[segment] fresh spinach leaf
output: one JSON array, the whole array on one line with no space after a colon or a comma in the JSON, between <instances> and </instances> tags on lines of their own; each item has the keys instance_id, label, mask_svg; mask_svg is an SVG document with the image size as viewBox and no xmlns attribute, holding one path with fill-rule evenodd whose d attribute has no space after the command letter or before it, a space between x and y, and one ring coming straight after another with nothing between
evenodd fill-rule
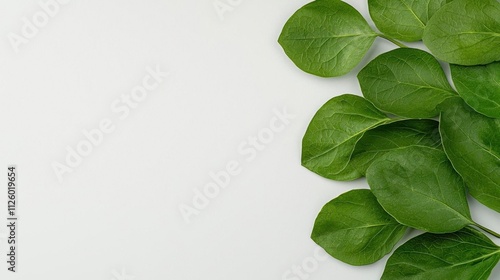
<instances>
[{"instance_id":1,"label":"fresh spinach leaf","mask_svg":"<svg viewBox=\"0 0 500 280\"><path fill-rule=\"evenodd\" d=\"M364 96L378 108L384 111L401 116L413 118L428 118L437 116L439 113L437 106L446 99L456 95L449 83L438 61L430 54L421 50L409 48L399 48L380 55L363 68L358 75L358 79Z\"/></svg>"},{"instance_id":2,"label":"fresh spinach leaf","mask_svg":"<svg viewBox=\"0 0 500 280\"><path fill-rule=\"evenodd\" d=\"M317 0L306 5L298 10L286 23L278 40L287 55L299 68L306 72L323 77L331 77L344 75L350 71L359 63L374 41L377 35L358 11L346 3L336 0Z\"/></svg>"},{"instance_id":3,"label":"fresh spinach leaf","mask_svg":"<svg viewBox=\"0 0 500 280\"><path fill-rule=\"evenodd\" d=\"M424 31L423 40L425 44L434 55L438 58L449 63L464 65L471 65L486 64L500 60L500 3L496 0L454 0L437 11L429 21Z\"/></svg>"},{"instance_id":4,"label":"fresh spinach leaf","mask_svg":"<svg viewBox=\"0 0 500 280\"><path fill-rule=\"evenodd\" d=\"M331 99L318 110L309 125L302 142L302 165L312 171L326 178L334 179L336 174L343 170L348 163L356 144L365 132L378 126L391 121L387 116L378 110L368 101L361 97L349 94L345 94Z\"/></svg>"},{"instance_id":5,"label":"fresh spinach leaf","mask_svg":"<svg viewBox=\"0 0 500 280\"><path fill-rule=\"evenodd\" d=\"M486 280L500 259L500 248L479 231L471 228L465 228L457 232L438 235L429 233L425 233L410 240L398 248L389 259L385 268L382 280L421 279L445 279L476 280Z\"/></svg>"},{"instance_id":6,"label":"fresh spinach leaf","mask_svg":"<svg viewBox=\"0 0 500 280\"><path fill-rule=\"evenodd\" d=\"M494 62L487 65L473 66L469 66L451 65L451 72L453 81L457 90L460 95L466 102L470 106L480 113L493 118L500 118L500 62Z\"/></svg>"},{"instance_id":7,"label":"fresh spinach leaf","mask_svg":"<svg viewBox=\"0 0 500 280\"><path fill-rule=\"evenodd\" d=\"M443 151L427 147L409 147L392 151L372 163L367 172L367 181L382 207L399 222L405 225L428 232L441 233L453 232L475 223L471 219L465 191L465 185L461 177L456 172Z\"/></svg>"},{"instance_id":8,"label":"fresh spinach leaf","mask_svg":"<svg viewBox=\"0 0 500 280\"><path fill-rule=\"evenodd\" d=\"M374 263L390 252L405 233L408 228L400 224L388 214L384 210L379 204L373 195L370 190L353 190L339 196L328 203L323 207L315 222L311 238L328 253L332 256L342 261L352 265L364 265Z\"/></svg>"},{"instance_id":9,"label":"fresh spinach leaf","mask_svg":"<svg viewBox=\"0 0 500 280\"><path fill-rule=\"evenodd\" d=\"M410 146L425 146L435 148L441 148L441 139L439 133L438 122L433 120L425 119L420 120L402 120L380 126L366 132L356 145L355 149L347 166L339 173L335 175L335 180L353 180L364 176L367 169L374 160L395 149L404 148Z\"/></svg>"},{"instance_id":10,"label":"fresh spinach leaf","mask_svg":"<svg viewBox=\"0 0 500 280\"><path fill-rule=\"evenodd\" d=\"M456 98L443 103L443 110L440 121L440 130L442 138L443 146L448 157L459 174L462 176L468 187L470 194L480 202L494 210L500 213L500 119L490 118L478 113L464 103L462 99Z\"/></svg>"},{"instance_id":11,"label":"fresh spinach leaf","mask_svg":"<svg viewBox=\"0 0 500 280\"><path fill-rule=\"evenodd\" d=\"M368 2L370 15L378 29L385 34L397 39L408 42L421 40L425 26L434 13L446 4L446 0L369 0Z\"/></svg>"}]
</instances>

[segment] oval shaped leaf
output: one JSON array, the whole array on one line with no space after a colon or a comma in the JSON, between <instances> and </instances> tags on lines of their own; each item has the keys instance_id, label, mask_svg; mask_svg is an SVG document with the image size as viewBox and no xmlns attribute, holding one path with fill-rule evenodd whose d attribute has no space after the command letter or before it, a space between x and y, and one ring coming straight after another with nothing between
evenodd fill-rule
<instances>
[{"instance_id":1,"label":"oval shaped leaf","mask_svg":"<svg viewBox=\"0 0 500 280\"><path fill-rule=\"evenodd\" d=\"M358 75L358 79L364 96L378 108L384 111L401 116L413 118L428 118L437 116L439 112L436 107L446 99L452 96L456 96L447 79L438 61L431 55L421 50L408 48L399 48L380 55L363 68Z\"/></svg>"},{"instance_id":2,"label":"oval shaped leaf","mask_svg":"<svg viewBox=\"0 0 500 280\"><path fill-rule=\"evenodd\" d=\"M394 150L374 162L367 170L367 180L373 193L377 198L382 207L399 222L405 225L425 231L436 233L454 232L468 225L474 224L471 219L465 192L465 186L461 178L456 172L443 151L426 147L411 147L403 149Z\"/></svg>"},{"instance_id":3,"label":"oval shaped leaf","mask_svg":"<svg viewBox=\"0 0 500 280\"><path fill-rule=\"evenodd\" d=\"M500 213L500 119L490 118L476 112L461 100L457 98L444 104L440 122L440 130L445 151L457 172L462 176L468 187L470 194L480 202L485 205L494 210Z\"/></svg>"},{"instance_id":4,"label":"oval shaped leaf","mask_svg":"<svg viewBox=\"0 0 500 280\"><path fill-rule=\"evenodd\" d=\"M306 5L297 11L286 23L278 40L288 57L301 69L306 72L323 77L331 77L344 75L353 69L361 60L371 46L377 35L369 26L365 19L351 6L341 1L335 0L317 0Z\"/></svg>"},{"instance_id":5,"label":"oval shaped leaf","mask_svg":"<svg viewBox=\"0 0 500 280\"><path fill-rule=\"evenodd\" d=\"M328 253L335 258L352 265L364 265L374 263L390 252L405 233L408 228L400 224L384 211L373 195L370 190L352 190L332 200L323 207L315 222L311 238Z\"/></svg>"},{"instance_id":6,"label":"oval shaped leaf","mask_svg":"<svg viewBox=\"0 0 500 280\"><path fill-rule=\"evenodd\" d=\"M302 165L312 171L326 178L334 179L336 174L344 169L348 163L356 144L366 131L390 121L388 117L378 110L369 102L361 97L349 94L345 94L331 99L318 110L309 125L302 141Z\"/></svg>"},{"instance_id":7,"label":"oval shaped leaf","mask_svg":"<svg viewBox=\"0 0 500 280\"><path fill-rule=\"evenodd\" d=\"M446 0L421 0L417 1L413 0L369 0L368 2L370 15L378 29L382 32L396 39L404 41L417 41L421 40L425 26L434 13L446 4Z\"/></svg>"},{"instance_id":8,"label":"oval shaped leaf","mask_svg":"<svg viewBox=\"0 0 500 280\"><path fill-rule=\"evenodd\" d=\"M500 259L500 248L480 232L470 228L465 228L460 231L453 233L439 235L426 233L416 237L410 240L398 248L389 259L385 268L382 280L421 279L449 279L472 280L487 280L493 269Z\"/></svg>"},{"instance_id":9,"label":"oval shaped leaf","mask_svg":"<svg viewBox=\"0 0 500 280\"><path fill-rule=\"evenodd\" d=\"M461 0L454 0L437 11L429 21L424 31L423 40L425 44L434 55L438 58L449 63L464 65L471 65L486 64L500 60L500 3L496 0L483 0L479 1Z\"/></svg>"},{"instance_id":10,"label":"oval shaped leaf","mask_svg":"<svg viewBox=\"0 0 500 280\"><path fill-rule=\"evenodd\" d=\"M393 150L413 146L423 146L437 148L441 148L441 140L439 132L438 122L433 120L425 119L420 120L404 120L382 125L366 132L356 145L354 151L348 164L343 171L335 175L335 180L353 180L364 176L368 168L374 160Z\"/></svg>"},{"instance_id":11,"label":"oval shaped leaf","mask_svg":"<svg viewBox=\"0 0 500 280\"><path fill-rule=\"evenodd\" d=\"M451 65L451 72L453 80L459 94L466 102L470 106L480 113L493 118L500 118L500 62L495 62L487 65L479 66L467 66Z\"/></svg>"}]
</instances>

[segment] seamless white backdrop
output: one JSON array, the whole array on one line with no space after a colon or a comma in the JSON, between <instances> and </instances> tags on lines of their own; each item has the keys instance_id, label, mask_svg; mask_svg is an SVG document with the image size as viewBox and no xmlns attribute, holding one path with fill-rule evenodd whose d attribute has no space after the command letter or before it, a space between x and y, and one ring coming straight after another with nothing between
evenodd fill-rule
<instances>
[{"instance_id":1,"label":"seamless white backdrop","mask_svg":"<svg viewBox=\"0 0 500 280\"><path fill-rule=\"evenodd\" d=\"M13 33L20 35L26 22L42 10L38 1L0 0L0 169L16 163L19 170L19 219L18 273L10 273L4 260L6 253L6 226L0 226L0 279L111 279L240 280L261 279L379 279L387 257L373 266L352 267L329 257L325 261L309 237L316 214L326 202L351 188L367 188L364 180L347 183L328 181L300 167L301 138L313 114L326 100L343 93L361 94L355 75L365 62L351 73L341 78L323 79L303 73L286 57L276 41L283 25L291 14L308 1L220 0L231 7L221 18L214 7L217 1L149 0L70 0L16 51L9 40ZM179 211L180 204L191 204L196 192L212 181L209 172L220 172L231 160L239 163L240 173L231 177L229 184L188 224ZM52 167L54 162L64 163L68 147L75 149L85 137L81 131L97 129L102 119L109 119L115 127L76 167L59 181ZM142 82L149 66L171 74L123 119L110 106ZM266 129L277 111L285 109L295 116L250 158L237 149ZM474 219L500 232L497 214L471 200ZM378 38L367 56L367 60L395 46ZM6 185L0 196L0 224L6 224ZM292 277L287 271L307 263L307 275ZM349 0L351 4L368 18L366 1ZM500 279L498 267L490 279Z\"/></svg>"}]
</instances>

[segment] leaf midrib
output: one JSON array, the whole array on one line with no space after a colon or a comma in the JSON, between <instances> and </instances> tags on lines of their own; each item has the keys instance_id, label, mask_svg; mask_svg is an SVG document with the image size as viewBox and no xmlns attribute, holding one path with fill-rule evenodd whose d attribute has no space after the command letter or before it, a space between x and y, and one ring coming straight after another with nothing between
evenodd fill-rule
<instances>
[{"instance_id":1,"label":"leaf midrib","mask_svg":"<svg viewBox=\"0 0 500 280\"><path fill-rule=\"evenodd\" d=\"M356 137L363 134L367 131L376 127L381 124L385 123L391 120L392 119L387 118L385 118L369 127L358 132L349 137L348 137L339 143L319 154L305 160L304 162L306 163L311 161L328 153Z\"/></svg>"},{"instance_id":2,"label":"leaf midrib","mask_svg":"<svg viewBox=\"0 0 500 280\"><path fill-rule=\"evenodd\" d=\"M492 156L500 162L500 156L494 153L489 149L482 144L476 141L467 133L463 130L461 126L458 125L455 121L456 120L451 120L458 128L463 135L479 148Z\"/></svg>"},{"instance_id":3,"label":"leaf midrib","mask_svg":"<svg viewBox=\"0 0 500 280\"><path fill-rule=\"evenodd\" d=\"M488 258L497 254L499 254L500 256L500 249L498 249L498 250L486 255L473 259L468 261L455 264L450 267L454 267L467 264L472 262Z\"/></svg>"},{"instance_id":4,"label":"leaf midrib","mask_svg":"<svg viewBox=\"0 0 500 280\"><path fill-rule=\"evenodd\" d=\"M465 216L454 208L443 201L437 199L425 193L421 192L416 189L412 187L402 186L404 187L413 193L415 193L427 198L433 201L443 205L447 207L446 208L451 210L451 212L458 214L458 216L462 218L466 221L469 222L469 225L475 224L474 223L470 217ZM430 148L436 150L438 149Z\"/></svg>"},{"instance_id":5,"label":"leaf midrib","mask_svg":"<svg viewBox=\"0 0 500 280\"><path fill-rule=\"evenodd\" d=\"M457 35L468 34L482 34L489 35L497 37L500 37L500 33L494 32L489 32L473 31L463 31L465 32L460 32L456 33Z\"/></svg>"},{"instance_id":6,"label":"leaf midrib","mask_svg":"<svg viewBox=\"0 0 500 280\"><path fill-rule=\"evenodd\" d=\"M378 34L373 34L364 33L360 34L346 34L342 35L326 36L313 37L301 38L283 38L283 40L291 40L295 41L308 40L330 39L342 38L357 37L376 37L377 35Z\"/></svg>"},{"instance_id":7,"label":"leaf midrib","mask_svg":"<svg viewBox=\"0 0 500 280\"><path fill-rule=\"evenodd\" d=\"M456 92L444 88L440 88L432 86L428 84L422 84L422 85L410 83L408 82L404 82L397 79L392 80L388 79L385 79L379 76L373 75L366 75L366 77L382 81L389 82L397 82L397 84L406 85L414 87L420 89L431 89L439 91L444 92L452 96L456 96Z\"/></svg>"},{"instance_id":8,"label":"leaf midrib","mask_svg":"<svg viewBox=\"0 0 500 280\"><path fill-rule=\"evenodd\" d=\"M438 149L434 146L425 145L417 144L410 144L412 145L400 146L393 148L380 149L368 150L357 154L357 156L366 154L375 153L390 152L395 150L399 150L409 148L415 147L420 148L425 148L432 149L440 151L443 151L439 149Z\"/></svg>"},{"instance_id":9,"label":"leaf midrib","mask_svg":"<svg viewBox=\"0 0 500 280\"><path fill-rule=\"evenodd\" d=\"M465 219L464 220L470 223L470 224L474 224L474 223L470 218L465 216L461 213L455 209L451 206L442 201L439 200L424 193L417 191L413 189L409 189L413 192L421 195L428 198L433 201L437 202L439 204L445 205L446 207L447 208L453 210L451 211L457 214L461 217Z\"/></svg>"},{"instance_id":10,"label":"leaf midrib","mask_svg":"<svg viewBox=\"0 0 500 280\"><path fill-rule=\"evenodd\" d=\"M417 20L421 25L423 29L426 26L422 21L414 12L411 8L406 2L407 1L401 1L411 13Z\"/></svg>"},{"instance_id":11,"label":"leaf midrib","mask_svg":"<svg viewBox=\"0 0 500 280\"><path fill-rule=\"evenodd\" d=\"M402 225L395 221L394 222L378 224L373 224L356 227L345 228L339 229L339 231L352 230L361 229L377 227L397 226Z\"/></svg>"},{"instance_id":12,"label":"leaf midrib","mask_svg":"<svg viewBox=\"0 0 500 280\"><path fill-rule=\"evenodd\" d=\"M432 257L437 258L442 261L450 265L446 266L447 267L451 268L460 266L480 260L488 258L495 255L495 254L499 254L500 256L500 247L499 249L493 252L486 255L481 256L474 259L454 264L451 263L433 254L425 252L417 252L413 251L412 253L423 255L431 256ZM438 267L440 268L436 268L429 270L425 270L426 272L434 270L443 269L442 267ZM424 270L421 268L420 268L420 269Z\"/></svg>"}]
</instances>

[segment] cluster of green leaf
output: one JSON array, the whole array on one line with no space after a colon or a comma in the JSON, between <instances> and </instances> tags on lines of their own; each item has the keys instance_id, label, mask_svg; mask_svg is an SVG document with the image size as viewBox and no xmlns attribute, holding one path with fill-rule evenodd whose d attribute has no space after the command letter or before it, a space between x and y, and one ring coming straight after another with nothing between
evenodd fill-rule
<instances>
[{"instance_id":1,"label":"cluster of green leaf","mask_svg":"<svg viewBox=\"0 0 500 280\"><path fill-rule=\"evenodd\" d=\"M500 235L478 224L472 219L467 200L468 194L489 208L500 213L500 3L496 0L368 0L369 13L379 31L374 30L357 10L341 0L316 0L299 9L286 23L278 40L289 58L303 71L322 77L342 76L357 67L378 36L388 40L400 47L380 55L364 66L357 76L364 97L348 94L334 97L321 107L312 119L304 136L302 148L302 165L319 175L332 180L346 181L366 177L370 190L353 190L339 196L325 205L317 217L311 238L333 257L352 265L373 264L391 251L411 227L426 232L410 240L395 250L387 263L382 279L486 279L500 259L500 248L477 228L500 239ZM399 41L412 42L422 40L431 53L406 46ZM453 87L448 80L439 61L450 64Z\"/></svg>"}]
</instances>

